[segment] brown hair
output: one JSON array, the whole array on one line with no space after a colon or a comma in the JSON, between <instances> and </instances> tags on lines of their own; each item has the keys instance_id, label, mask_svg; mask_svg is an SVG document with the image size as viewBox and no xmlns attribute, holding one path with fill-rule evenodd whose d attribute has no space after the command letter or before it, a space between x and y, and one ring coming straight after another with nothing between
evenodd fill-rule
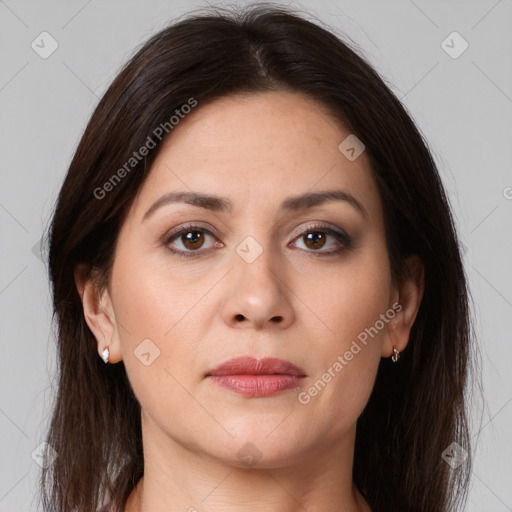
<instances>
[{"instance_id":1,"label":"brown hair","mask_svg":"<svg viewBox=\"0 0 512 512\"><path fill-rule=\"evenodd\" d=\"M98 356L95 339L87 325L74 279L74 269L81 263L102 278L102 286L108 286L119 229L134 198L149 173L161 141L100 199L97 192L132 156L181 106L194 97L199 106L229 94L285 90L298 92L318 101L364 143L383 202L388 249L393 277L401 278L406 255L417 254L426 266L424 296L407 347L396 366L382 358L372 395L358 420L352 479L375 512L455 510L465 502L472 457L454 470L442 458L443 451L454 441L470 453L466 388L472 357L472 330L469 313L469 294L450 207L429 149L408 113L373 68L332 29L327 29L286 8L265 4L237 10L214 9L186 16L153 36L127 63L99 102L79 143L59 195L49 234L49 267L58 332L59 385L47 440L59 455L53 464L41 473L41 495L45 511L95 510L107 499L119 511L144 471L139 404L130 386L123 363L105 366Z\"/></svg>"}]
</instances>

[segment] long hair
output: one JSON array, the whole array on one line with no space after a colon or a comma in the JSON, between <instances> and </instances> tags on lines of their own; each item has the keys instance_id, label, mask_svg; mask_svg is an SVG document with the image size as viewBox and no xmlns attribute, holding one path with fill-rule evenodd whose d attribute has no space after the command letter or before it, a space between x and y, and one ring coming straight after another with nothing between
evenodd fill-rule
<instances>
[{"instance_id":1,"label":"long hair","mask_svg":"<svg viewBox=\"0 0 512 512\"><path fill-rule=\"evenodd\" d=\"M405 257L418 254L425 267L425 292L407 346L396 366L382 358L371 396L357 423L353 471L354 482L375 512L457 510L465 503L471 466L467 387L472 358L472 327L469 309L469 293L452 214L436 165L426 143L404 107L362 55L333 31L287 8L263 3L244 8L209 8L205 12L188 14L149 39L121 70L97 105L77 148L60 191L49 232L49 270L58 335L58 387L47 440L59 456L41 473L41 494L44 510L67 512L73 510L93 511L106 501L120 511L144 470L139 404L131 388L123 363L105 366L98 356L95 338L86 323L74 279L75 266L82 263L108 288L117 236L133 199L145 180L165 137L172 137L171 117L186 103L199 110L205 103L233 94L284 90L297 92L322 104L340 123L363 142L382 199L388 251L393 278L403 278ZM454 442L469 454L463 465L447 464L444 452ZM147 143L150 136L156 146L138 161L130 160L135 152ZM154 137L158 126L163 137ZM113 174L124 177L113 182Z\"/></svg>"}]
</instances>

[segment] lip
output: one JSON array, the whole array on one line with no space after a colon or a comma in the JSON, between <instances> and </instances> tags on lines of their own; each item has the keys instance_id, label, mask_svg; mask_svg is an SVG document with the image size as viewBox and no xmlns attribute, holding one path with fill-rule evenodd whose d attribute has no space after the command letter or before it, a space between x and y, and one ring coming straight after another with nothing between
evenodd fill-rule
<instances>
[{"instance_id":1,"label":"lip","mask_svg":"<svg viewBox=\"0 0 512 512\"><path fill-rule=\"evenodd\" d=\"M305 371L288 361L276 358L266 357L260 359L244 356L228 360L208 372L205 377L220 386L246 396L257 397L271 396L286 390L299 387L306 376Z\"/></svg>"}]
</instances>

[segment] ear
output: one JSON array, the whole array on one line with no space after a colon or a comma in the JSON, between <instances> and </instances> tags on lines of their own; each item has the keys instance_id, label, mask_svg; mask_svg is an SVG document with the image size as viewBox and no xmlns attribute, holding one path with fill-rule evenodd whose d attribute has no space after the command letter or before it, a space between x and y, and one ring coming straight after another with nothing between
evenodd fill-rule
<instances>
[{"instance_id":1,"label":"ear","mask_svg":"<svg viewBox=\"0 0 512 512\"><path fill-rule=\"evenodd\" d=\"M392 307L396 314L389 322L387 328L382 347L382 357L390 357L393 353L393 347L396 347L399 352L403 351L409 342L410 332L415 320L422 300L424 289L424 266L422 260L416 255L406 258L406 272L400 283L397 283L393 291L394 298L392 303Z\"/></svg>"},{"instance_id":2,"label":"ear","mask_svg":"<svg viewBox=\"0 0 512 512\"><path fill-rule=\"evenodd\" d=\"M91 272L85 264L80 264L75 267L74 277L78 292L82 302L84 317L89 327L96 338L97 346L97 351L100 357L105 348L109 347L109 363L118 363L122 358L119 337L115 315L110 295L106 286L102 290L98 283L97 273L93 271Z\"/></svg>"}]
</instances>

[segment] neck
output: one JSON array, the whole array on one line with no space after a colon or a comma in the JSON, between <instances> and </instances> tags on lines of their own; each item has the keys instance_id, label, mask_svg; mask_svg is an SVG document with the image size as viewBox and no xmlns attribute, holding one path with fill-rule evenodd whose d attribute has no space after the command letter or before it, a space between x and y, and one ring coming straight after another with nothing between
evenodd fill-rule
<instances>
[{"instance_id":1,"label":"neck","mask_svg":"<svg viewBox=\"0 0 512 512\"><path fill-rule=\"evenodd\" d=\"M240 467L207 455L191 447L186 447L165 435L151 420L143 414L144 476L139 482L126 503L125 512L206 512L210 511L237 512L260 510L271 512L293 512L306 510L310 512L370 512L370 508L353 483L352 478L353 450L355 438L355 425L342 440L308 452L285 464L273 462L252 467Z\"/></svg>"}]
</instances>

